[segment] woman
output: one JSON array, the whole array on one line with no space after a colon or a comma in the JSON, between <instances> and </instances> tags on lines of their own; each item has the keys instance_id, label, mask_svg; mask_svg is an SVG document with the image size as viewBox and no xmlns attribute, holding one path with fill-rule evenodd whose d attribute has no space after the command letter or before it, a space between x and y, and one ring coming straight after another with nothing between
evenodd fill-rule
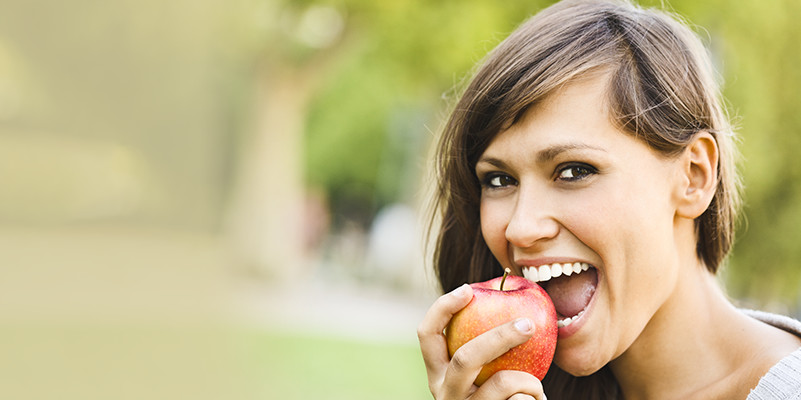
<instances>
[{"instance_id":1,"label":"woman","mask_svg":"<svg viewBox=\"0 0 801 400\"><path fill-rule=\"evenodd\" d=\"M740 399L801 398L801 355L801 322L779 316L738 310L726 299L714 276L730 250L739 196L732 136L707 56L698 38L689 29L666 14L621 2L563 1L539 13L516 30L487 57L457 103L440 139L438 210L441 218L434 264L445 294L433 304L417 330L432 393L436 399L545 399L545 394L556 399L624 398L629 399ZM499 371L479 388L472 383L483 365L532 336L530 320L514 320L472 340L449 358L442 333L452 316L470 301L473 292L463 283L482 281L499 275L505 267L540 283L552 297L560 318L558 342L554 362L543 382L520 371ZM586 271L553 278L554 264L587 266Z\"/></svg>"}]
</instances>

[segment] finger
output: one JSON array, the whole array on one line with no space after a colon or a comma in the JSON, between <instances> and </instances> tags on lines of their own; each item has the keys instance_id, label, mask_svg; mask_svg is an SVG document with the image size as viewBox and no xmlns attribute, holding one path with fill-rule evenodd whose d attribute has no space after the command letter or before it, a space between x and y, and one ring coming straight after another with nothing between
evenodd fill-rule
<instances>
[{"instance_id":1,"label":"finger","mask_svg":"<svg viewBox=\"0 0 801 400\"><path fill-rule=\"evenodd\" d=\"M503 398L510 400L546 400L541 382L534 376L525 372L510 370L504 370L494 374L469 398L472 400L485 400Z\"/></svg>"},{"instance_id":2,"label":"finger","mask_svg":"<svg viewBox=\"0 0 801 400\"><path fill-rule=\"evenodd\" d=\"M471 287L465 284L451 292L438 298L429 309L418 327L418 338L430 381L441 379L449 362L449 356L446 341L443 332L453 316L470 302L473 296Z\"/></svg>"},{"instance_id":3,"label":"finger","mask_svg":"<svg viewBox=\"0 0 801 400\"><path fill-rule=\"evenodd\" d=\"M467 393L483 366L502 355L512 348L526 341L532 336L534 329L531 320L523 317L496 327L476 337L458 349L454 354L448 366L443 383L443 389L446 393L450 393L457 397L462 394ZM512 392L502 398L506 398L517 392Z\"/></svg>"}]
</instances>

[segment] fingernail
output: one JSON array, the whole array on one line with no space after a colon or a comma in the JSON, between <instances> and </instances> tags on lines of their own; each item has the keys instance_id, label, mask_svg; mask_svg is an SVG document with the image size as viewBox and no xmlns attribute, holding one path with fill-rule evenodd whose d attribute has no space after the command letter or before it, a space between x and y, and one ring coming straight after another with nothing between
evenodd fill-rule
<instances>
[{"instance_id":1,"label":"fingernail","mask_svg":"<svg viewBox=\"0 0 801 400\"><path fill-rule=\"evenodd\" d=\"M531 321L527 318L521 318L517 320L516 320L514 324L515 328L521 333L529 333L532 329L532 325Z\"/></svg>"},{"instance_id":2,"label":"fingernail","mask_svg":"<svg viewBox=\"0 0 801 400\"><path fill-rule=\"evenodd\" d=\"M467 289L468 284L464 284L453 291L452 290L452 295L456 297L463 297Z\"/></svg>"}]
</instances>

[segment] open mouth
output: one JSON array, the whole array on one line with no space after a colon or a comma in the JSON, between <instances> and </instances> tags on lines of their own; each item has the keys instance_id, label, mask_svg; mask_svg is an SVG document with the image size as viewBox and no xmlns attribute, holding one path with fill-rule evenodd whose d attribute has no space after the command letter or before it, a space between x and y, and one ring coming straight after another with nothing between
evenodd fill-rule
<instances>
[{"instance_id":1,"label":"open mouth","mask_svg":"<svg viewBox=\"0 0 801 400\"><path fill-rule=\"evenodd\" d=\"M559 328L568 326L583 315L595 292L598 281L596 268L586 263L576 262L574 263L557 263L538 266L523 266L522 271L525 278L538 283L549 295L554 304L557 314Z\"/></svg>"}]
</instances>

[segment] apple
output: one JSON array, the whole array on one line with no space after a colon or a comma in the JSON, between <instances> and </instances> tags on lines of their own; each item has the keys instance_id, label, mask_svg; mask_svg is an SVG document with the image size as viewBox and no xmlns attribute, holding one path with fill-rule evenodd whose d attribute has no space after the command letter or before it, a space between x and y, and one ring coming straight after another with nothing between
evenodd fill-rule
<instances>
[{"instance_id":1,"label":"apple","mask_svg":"<svg viewBox=\"0 0 801 400\"><path fill-rule=\"evenodd\" d=\"M473 290L473 297L469 304L453 316L446 329L446 341L451 358L457 349L475 337L497 326L525 316L531 320L535 333L528 341L515 347L484 366L475 381L475 385L481 385L494 373L501 370L518 370L527 372L542 380L549 368L554 356L558 335L557 316L553 303L545 291L536 283L519 276L507 276L511 270L507 269L503 276L483 282L470 284Z\"/></svg>"}]
</instances>

